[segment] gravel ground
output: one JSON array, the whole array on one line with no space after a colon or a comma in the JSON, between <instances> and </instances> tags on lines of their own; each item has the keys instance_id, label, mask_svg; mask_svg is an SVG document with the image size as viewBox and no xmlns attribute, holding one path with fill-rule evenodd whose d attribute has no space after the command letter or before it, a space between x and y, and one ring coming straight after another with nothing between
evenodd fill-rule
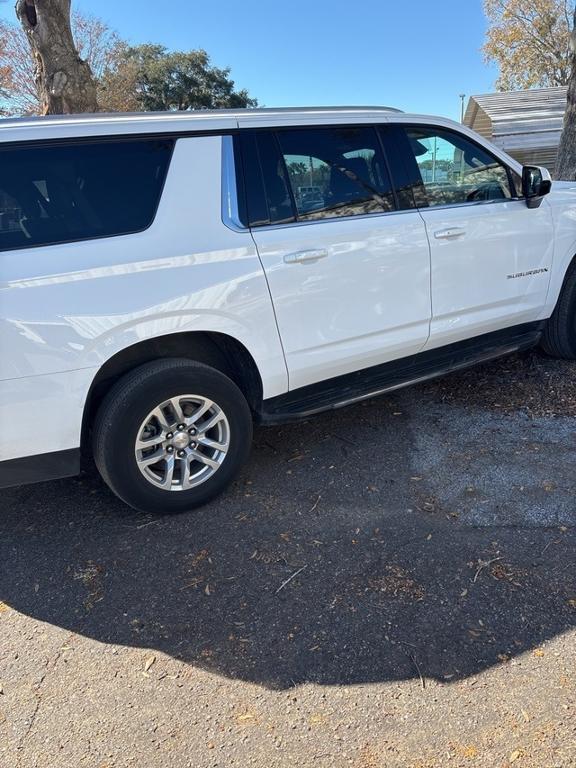
<instances>
[{"instance_id":1,"label":"gravel ground","mask_svg":"<svg viewBox=\"0 0 576 768\"><path fill-rule=\"evenodd\" d=\"M206 768L213 766L416 768L451 766L562 768L576 765L576 595L575 550L576 366L529 353L288 427L259 429L250 463L226 496L196 513L168 519L141 516L121 506L92 471L81 478L4 491L0 501L0 768Z\"/></svg>"}]
</instances>

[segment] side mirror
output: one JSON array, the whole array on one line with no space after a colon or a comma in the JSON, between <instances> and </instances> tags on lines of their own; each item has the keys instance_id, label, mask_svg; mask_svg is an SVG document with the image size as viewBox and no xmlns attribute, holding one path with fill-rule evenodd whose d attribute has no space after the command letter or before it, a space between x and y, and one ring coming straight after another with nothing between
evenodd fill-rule
<instances>
[{"instance_id":1,"label":"side mirror","mask_svg":"<svg viewBox=\"0 0 576 768\"><path fill-rule=\"evenodd\" d=\"M522 193L526 200L526 203L529 208L538 208L540 205L544 196L550 193L552 186L552 182L550 174L546 168L535 166L524 166L522 174Z\"/></svg>"}]
</instances>

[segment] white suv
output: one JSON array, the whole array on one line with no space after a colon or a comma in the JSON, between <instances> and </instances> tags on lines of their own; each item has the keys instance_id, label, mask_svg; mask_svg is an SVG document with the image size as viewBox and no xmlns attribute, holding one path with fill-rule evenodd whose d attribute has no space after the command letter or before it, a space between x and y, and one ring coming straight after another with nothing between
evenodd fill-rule
<instances>
[{"instance_id":1,"label":"white suv","mask_svg":"<svg viewBox=\"0 0 576 768\"><path fill-rule=\"evenodd\" d=\"M80 471L81 457L92 455L105 481L126 503L146 512L180 512L206 502L225 488L249 454L253 425L299 419L539 343L552 355L576 358L576 186L551 182L545 169L525 168L466 128L446 119L404 114L390 108L344 108L54 117L0 121L0 487L66 476Z\"/></svg>"}]
</instances>

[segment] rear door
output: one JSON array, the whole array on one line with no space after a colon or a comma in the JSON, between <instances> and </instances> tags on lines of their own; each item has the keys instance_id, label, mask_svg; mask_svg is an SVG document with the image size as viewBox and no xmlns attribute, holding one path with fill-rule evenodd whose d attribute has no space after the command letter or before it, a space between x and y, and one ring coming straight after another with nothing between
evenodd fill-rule
<instances>
[{"instance_id":1,"label":"rear door","mask_svg":"<svg viewBox=\"0 0 576 768\"><path fill-rule=\"evenodd\" d=\"M553 255L553 226L550 206L545 199L539 209L529 209L520 195L521 181L517 174L488 150L460 132L433 125L409 125L404 127L406 164L412 177L415 197L426 226L431 249L432 321L428 349L508 327L529 323L540 319L548 291Z\"/></svg>"},{"instance_id":2,"label":"rear door","mask_svg":"<svg viewBox=\"0 0 576 768\"><path fill-rule=\"evenodd\" d=\"M287 361L291 390L303 386L419 352L428 340L431 313L429 248L423 221L416 209L402 211L392 186L390 167L384 155L378 131L372 126L336 126L280 129L243 132L241 140L247 189L248 215L257 248L266 273Z\"/></svg>"}]
</instances>

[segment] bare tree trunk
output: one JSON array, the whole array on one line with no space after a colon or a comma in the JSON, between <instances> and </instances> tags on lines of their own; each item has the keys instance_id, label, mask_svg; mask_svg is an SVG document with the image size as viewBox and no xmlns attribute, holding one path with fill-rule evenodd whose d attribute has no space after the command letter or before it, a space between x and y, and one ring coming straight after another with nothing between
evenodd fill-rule
<instances>
[{"instance_id":1,"label":"bare tree trunk","mask_svg":"<svg viewBox=\"0 0 576 768\"><path fill-rule=\"evenodd\" d=\"M35 61L35 79L42 107L43 114L56 114L94 112L98 109L97 105L96 86L89 65L81 59L75 46L71 31L70 18L71 0L16 0L16 13L28 38Z\"/></svg>"},{"instance_id":2,"label":"bare tree trunk","mask_svg":"<svg viewBox=\"0 0 576 768\"><path fill-rule=\"evenodd\" d=\"M572 55L572 62L571 71L568 83L567 104L555 172L555 178L563 180L576 180L576 174L576 10L574 16L574 22L571 39Z\"/></svg>"}]
</instances>

